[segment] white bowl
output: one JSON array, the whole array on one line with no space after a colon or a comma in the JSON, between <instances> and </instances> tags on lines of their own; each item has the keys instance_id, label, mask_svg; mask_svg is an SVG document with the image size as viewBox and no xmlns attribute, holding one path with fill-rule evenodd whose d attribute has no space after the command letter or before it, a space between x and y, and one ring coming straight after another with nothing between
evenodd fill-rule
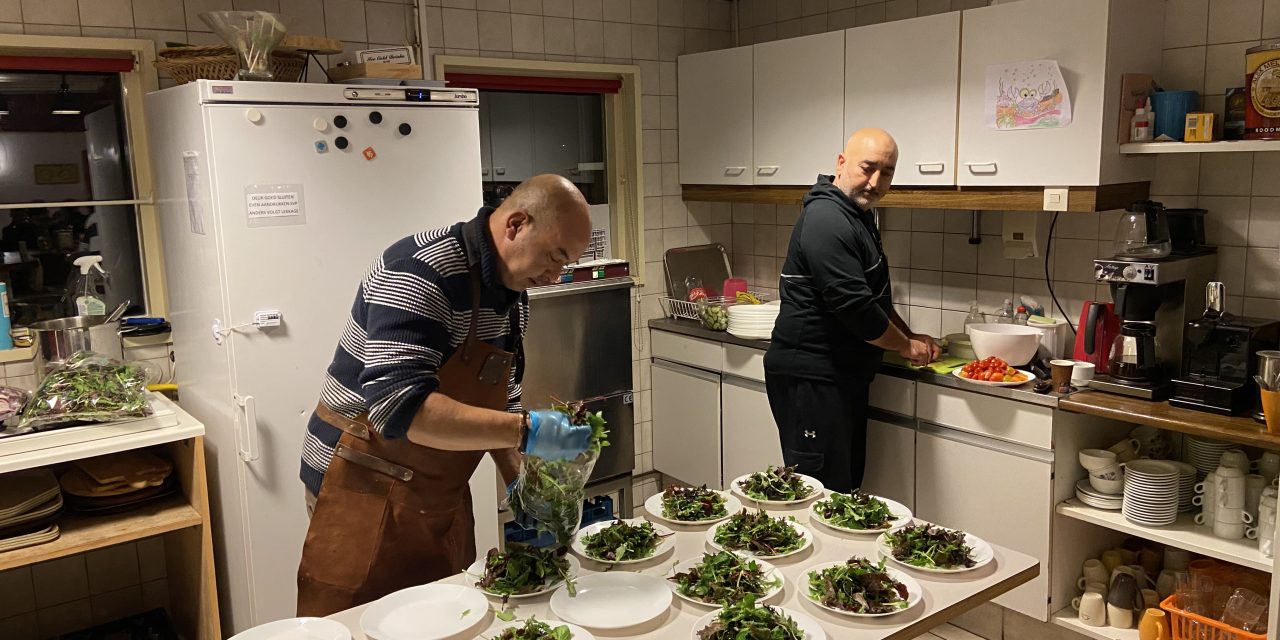
<instances>
[{"instance_id":1,"label":"white bowl","mask_svg":"<svg viewBox=\"0 0 1280 640\"><path fill-rule=\"evenodd\" d=\"M969 333L974 353L979 360L994 356L1015 367L1027 364L1037 352L1042 334L1039 330L1022 325L989 323L969 325Z\"/></svg>"}]
</instances>

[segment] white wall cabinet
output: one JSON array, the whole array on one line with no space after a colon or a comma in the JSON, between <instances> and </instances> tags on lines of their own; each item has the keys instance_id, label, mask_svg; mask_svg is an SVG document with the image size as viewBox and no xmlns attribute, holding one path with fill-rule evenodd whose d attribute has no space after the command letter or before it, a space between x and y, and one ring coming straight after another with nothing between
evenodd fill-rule
<instances>
[{"instance_id":1,"label":"white wall cabinet","mask_svg":"<svg viewBox=\"0 0 1280 640\"><path fill-rule=\"evenodd\" d=\"M682 184L753 185L753 47L739 47L679 57L678 66L678 100L680 175Z\"/></svg>"},{"instance_id":2,"label":"white wall cabinet","mask_svg":"<svg viewBox=\"0 0 1280 640\"><path fill-rule=\"evenodd\" d=\"M1160 70L1164 6L1159 0L1077 0L1069 3L1052 0L1025 0L963 11L958 130L958 183L963 186L1035 186L1040 185L1081 186L1149 180L1154 169L1153 158L1125 158L1120 155L1117 139L1122 73L1147 73L1157 76ZM987 66L1043 59L1058 61L1072 104L1072 123L1060 129L998 130L987 127Z\"/></svg>"},{"instance_id":3,"label":"white wall cabinet","mask_svg":"<svg viewBox=\"0 0 1280 640\"><path fill-rule=\"evenodd\" d=\"M915 509L916 475L916 432L913 426L869 418L867 427L866 450L868 454L861 488L867 492L897 501L911 509Z\"/></svg>"},{"instance_id":4,"label":"white wall cabinet","mask_svg":"<svg viewBox=\"0 0 1280 640\"><path fill-rule=\"evenodd\" d=\"M875 127L887 130L898 142L899 158L894 182L901 185L955 185L956 103L958 90L961 22L960 11L851 29L845 32L844 89L844 139L860 128Z\"/></svg>"},{"instance_id":5,"label":"white wall cabinet","mask_svg":"<svg viewBox=\"0 0 1280 640\"><path fill-rule=\"evenodd\" d=\"M722 431L722 474L725 488L737 477L765 469L769 466L783 466L783 461L778 430L773 418L764 384L759 382L733 376L723 376L721 387Z\"/></svg>"},{"instance_id":6,"label":"white wall cabinet","mask_svg":"<svg viewBox=\"0 0 1280 640\"><path fill-rule=\"evenodd\" d=\"M713 488L721 488L721 429L720 374L662 360L654 360L652 367L652 428L654 468L667 476L693 486L706 485Z\"/></svg>"},{"instance_id":7,"label":"white wall cabinet","mask_svg":"<svg viewBox=\"0 0 1280 640\"><path fill-rule=\"evenodd\" d=\"M843 147L842 125L844 89L840 62L844 56L845 32L826 33L759 44L753 47L753 131L754 185L801 185L814 183L819 173L829 174L834 172L837 157Z\"/></svg>"}]
</instances>

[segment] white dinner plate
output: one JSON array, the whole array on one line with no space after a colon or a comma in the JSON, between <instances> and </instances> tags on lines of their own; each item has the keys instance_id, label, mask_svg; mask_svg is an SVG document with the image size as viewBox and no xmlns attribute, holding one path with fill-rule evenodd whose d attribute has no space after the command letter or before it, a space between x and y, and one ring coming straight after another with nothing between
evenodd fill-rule
<instances>
[{"instance_id":1,"label":"white dinner plate","mask_svg":"<svg viewBox=\"0 0 1280 640\"><path fill-rule=\"evenodd\" d=\"M501 598L501 594L492 593L476 584L483 577L486 558L482 556L466 569L464 573L468 577L469 583L492 597ZM536 591L524 594L514 594L507 597L510 599L530 598L549 593L562 584L564 580L558 577L549 579L543 586ZM570 577L577 577L581 571L581 563L576 557L566 554L565 558L569 566L568 573Z\"/></svg>"},{"instance_id":2,"label":"white dinner plate","mask_svg":"<svg viewBox=\"0 0 1280 640\"><path fill-rule=\"evenodd\" d=\"M923 589L919 582L905 573L890 566L885 566L885 571L890 577L906 586L908 592L906 608L885 613L870 614L866 613L857 613L826 605L812 597L808 589L809 576L829 568L844 565L845 562L838 561L819 564L806 570L802 579L805 587L802 591L807 599L817 606L839 614L854 617L864 617L869 618L891 616L910 609L922 601L923 595Z\"/></svg>"},{"instance_id":3,"label":"white dinner plate","mask_svg":"<svg viewBox=\"0 0 1280 640\"><path fill-rule=\"evenodd\" d=\"M783 518L785 522L802 536L803 541L800 547L786 553L774 555L758 555L746 550L729 549L715 542L715 534L723 527L727 525L729 521L718 523L707 532L706 540L711 547L717 550L727 550L744 556L765 559L779 559L800 553L812 545L813 534L803 525L793 520Z\"/></svg>"},{"instance_id":4,"label":"white dinner plate","mask_svg":"<svg viewBox=\"0 0 1280 640\"><path fill-rule=\"evenodd\" d=\"M593 557L587 553L585 542L586 537L597 533L613 525L616 521L597 522L582 529L573 537L571 544L571 550L583 557L599 563L614 565L622 565L633 564L650 561L667 553L674 548L675 542L674 532L660 524L652 523L643 518L631 518L623 521L631 525L650 524L661 538L658 543L653 554L642 558L618 561L611 561Z\"/></svg>"},{"instance_id":5,"label":"white dinner plate","mask_svg":"<svg viewBox=\"0 0 1280 640\"><path fill-rule=\"evenodd\" d=\"M409 588L392 593L370 604L361 616L360 625L365 635L372 640L442 640L466 631L484 620L490 608L488 601L480 590L459 585L433 583Z\"/></svg>"},{"instance_id":6,"label":"white dinner plate","mask_svg":"<svg viewBox=\"0 0 1280 640\"><path fill-rule=\"evenodd\" d=\"M746 502L759 505L784 506L801 504L822 496L824 491L824 487L820 480L801 474L796 474L813 490L807 497L798 500L782 501L756 499L748 495L738 484L755 474L745 474L733 480L731 484L731 490L736 494L742 497Z\"/></svg>"},{"instance_id":7,"label":"white dinner plate","mask_svg":"<svg viewBox=\"0 0 1280 640\"><path fill-rule=\"evenodd\" d=\"M558 589L550 599L550 609L561 619L591 629L609 630L626 628L644 623L666 612L672 604L672 592L661 578L632 572L590 573L576 580L576 595L571 597L565 587Z\"/></svg>"},{"instance_id":8,"label":"white dinner plate","mask_svg":"<svg viewBox=\"0 0 1280 640\"><path fill-rule=\"evenodd\" d=\"M693 526L713 524L724 520L742 509L742 503L730 493L725 491L715 491L725 500L725 515L709 519L692 521L678 520L663 516L663 493L659 492L645 501L644 508L647 513L660 520L679 525Z\"/></svg>"},{"instance_id":9,"label":"white dinner plate","mask_svg":"<svg viewBox=\"0 0 1280 640\"><path fill-rule=\"evenodd\" d=\"M595 640L595 636L588 631L577 625L561 621L538 619L550 626L553 630L558 627L563 626L567 627L571 635L571 640ZM519 629L525 625L526 620L519 620L501 624L490 633L483 636L485 638L498 638L506 629Z\"/></svg>"},{"instance_id":10,"label":"white dinner plate","mask_svg":"<svg viewBox=\"0 0 1280 640\"><path fill-rule=\"evenodd\" d=\"M818 621L808 615L796 610L783 607L772 607L779 610L793 620L804 634L803 640L826 640L827 636L824 629ZM705 615L694 623L690 636L691 640L700 640L699 633L719 616L721 610L716 610Z\"/></svg>"},{"instance_id":11,"label":"white dinner plate","mask_svg":"<svg viewBox=\"0 0 1280 640\"><path fill-rule=\"evenodd\" d=\"M669 579L677 574L685 572L703 563L704 556L700 556L676 563L666 575L667 581L670 588L677 597L700 606L719 607L719 604L705 602L683 594L678 591L679 585ZM782 573L773 565L759 558L750 558L749 560L755 561L764 575L765 583L775 579L778 581L776 585L768 588L764 594L758 596L757 601L767 600L783 590L785 579Z\"/></svg>"},{"instance_id":12,"label":"white dinner plate","mask_svg":"<svg viewBox=\"0 0 1280 640\"><path fill-rule=\"evenodd\" d=\"M839 531L857 534L877 534L902 528L911 524L913 516L911 511L904 505L893 500L878 496L871 496L884 502L894 517L887 528L877 529L858 529L842 526L829 522L820 515L819 504L824 500L819 500L810 505L811 520L817 521L823 525Z\"/></svg>"},{"instance_id":13,"label":"white dinner plate","mask_svg":"<svg viewBox=\"0 0 1280 640\"><path fill-rule=\"evenodd\" d=\"M1027 377L1026 380L1005 382L982 381L966 378L962 376L962 368L957 368L952 373L954 376L971 384L979 385L1007 387L1008 386L1018 386L1032 382L1037 378L1034 374L1025 370L1015 370Z\"/></svg>"},{"instance_id":14,"label":"white dinner plate","mask_svg":"<svg viewBox=\"0 0 1280 640\"><path fill-rule=\"evenodd\" d=\"M882 534L877 540L877 546L881 555L893 562L909 569L932 573L961 573L976 570L991 562L994 558L994 552L988 543L974 535L966 532L965 537L965 542L971 549L971 557L975 562L974 566L947 569L930 567L919 567L896 559L893 555L891 546L887 542L887 534Z\"/></svg>"},{"instance_id":15,"label":"white dinner plate","mask_svg":"<svg viewBox=\"0 0 1280 640\"><path fill-rule=\"evenodd\" d=\"M333 620L322 618L304 617L273 621L247 630L233 636L229 640L351 640L351 634L346 626Z\"/></svg>"}]
</instances>

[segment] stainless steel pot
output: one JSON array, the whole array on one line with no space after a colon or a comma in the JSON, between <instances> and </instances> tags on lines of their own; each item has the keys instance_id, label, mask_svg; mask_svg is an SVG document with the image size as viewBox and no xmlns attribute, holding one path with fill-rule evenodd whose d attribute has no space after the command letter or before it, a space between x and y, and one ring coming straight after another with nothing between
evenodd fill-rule
<instances>
[{"instance_id":1,"label":"stainless steel pot","mask_svg":"<svg viewBox=\"0 0 1280 640\"><path fill-rule=\"evenodd\" d=\"M123 361L123 346L118 331L117 323L107 323L105 316L77 316L39 322L30 325L36 347L36 378L41 380L49 370L61 364L77 351L92 351Z\"/></svg>"}]
</instances>

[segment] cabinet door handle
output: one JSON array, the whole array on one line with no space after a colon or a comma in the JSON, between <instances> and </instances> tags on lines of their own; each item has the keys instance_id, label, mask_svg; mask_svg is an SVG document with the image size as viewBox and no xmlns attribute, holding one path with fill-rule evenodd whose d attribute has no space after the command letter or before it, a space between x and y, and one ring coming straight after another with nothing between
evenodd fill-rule
<instances>
[{"instance_id":1,"label":"cabinet door handle","mask_svg":"<svg viewBox=\"0 0 1280 640\"><path fill-rule=\"evenodd\" d=\"M780 167L778 166L757 166L757 175L766 176L770 176L774 175L779 171Z\"/></svg>"},{"instance_id":2,"label":"cabinet door handle","mask_svg":"<svg viewBox=\"0 0 1280 640\"><path fill-rule=\"evenodd\" d=\"M496 167L495 166L494 171L496 175L505 175L506 171L506 167Z\"/></svg>"},{"instance_id":3,"label":"cabinet door handle","mask_svg":"<svg viewBox=\"0 0 1280 640\"><path fill-rule=\"evenodd\" d=\"M487 168L482 168L482 175L484 176L488 176L490 172L491 171Z\"/></svg>"},{"instance_id":4,"label":"cabinet door handle","mask_svg":"<svg viewBox=\"0 0 1280 640\"><path fill-rule=\"evenodd\" d=\"M260 456L257 444L257 435L256 400L251 394L244 396L237 396L233 399L243 410L243 417L240 421L242 429L238 435L237 441L238 455L243 462L251 462L257 460Z\"/></svg>"},{"instance_id":5,"label":"cabinet door handle","mask_svg":"<svg viewBox=\"0 0 1280 640\"><path fill-rule=\"evenodd\" d=\"M915 165L920 173L942 173L945 169L945 163L941 162L916 162Z\"/></svg>"},{"instance_id":6,"label":"cabinet door handle","mask_svg":"<svg viewBox=\"0 0 1280 640\"><path fill-rule=\"evenodd\" d=\"M728 167L725 167L724 171L725 175L730 176L738 176L742 175L745 171L747 167L737 166L732 166Z\"/></svg>"},{"instance_id":7,"label":"cabinet door handle","mask_svg":"<svg viewBox=\"0 0 1280 640\"><path fill-rule=\"evenodd\" d=\"M996 162L967 162L963 164L969 168L970 172L974 174L993 174L997 173L997 166Z\"/></svg>"}]
</instances>

